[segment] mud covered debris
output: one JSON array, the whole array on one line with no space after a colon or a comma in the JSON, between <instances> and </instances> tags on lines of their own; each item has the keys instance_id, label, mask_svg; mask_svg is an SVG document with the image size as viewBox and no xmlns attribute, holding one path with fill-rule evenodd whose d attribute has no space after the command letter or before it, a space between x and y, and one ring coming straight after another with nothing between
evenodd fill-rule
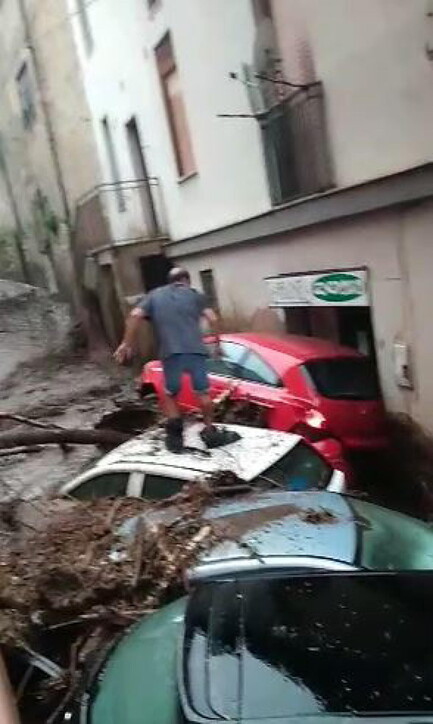
<instances>
[{"instance_id":1,"label":"mud covered debris","mask_svg":"<svg viewBox=\"0 0 433 724\"><path fill-rule=\"evenodd\" d=\"M303 511L301 515L301 519L305 522L316 525L334 523L338 520L337 516L329 510L323 509L320 511L309 509L310 510Z\"/></svg>"},{"instance_id":2,"label":"mud covered debris","mask_svg":"<svg viewBox=\"0 0 433 724\"><path fill-rule=\"evenodd\" d=\"M1 523L3 530L0 562L0 645L10 651L25 648L47 654L62 667L63 674L54 685L55 700L66 693L65 703L75 696L81 683L80 672L89 667L102 649L108 646L134 622L185 591L185 573L193 564L200 552L212 545L219 539L211 524L202 518L202 512L214 497L210 485L194 483L169 502L176 503L177 519L149 524L140 516L134 534L126 539L119 538L118 531L123 522L142 513L161 510L167 503L153 504L134 498L105 499L90 502L68 501L52 501L41 506L39 525L32 528L20 526L15 506L11 504L2 508ZM44 695L50 699L52 692L48 691Z\"/></svg>"}]
</instances>

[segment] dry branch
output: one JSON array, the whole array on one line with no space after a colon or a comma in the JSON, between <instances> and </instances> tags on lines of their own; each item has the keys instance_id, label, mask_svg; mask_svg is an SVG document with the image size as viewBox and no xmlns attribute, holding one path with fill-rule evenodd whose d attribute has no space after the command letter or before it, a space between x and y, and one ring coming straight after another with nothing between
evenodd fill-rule
<instances>
[{"instance_id":1,"label":"dry branch","mask_svg":"<svg viewBox=\"0 0 433 724\"><path fill-rule=\"evenodd\" d=\"M44 447L40 445L28 445L26 446L22 446L10 448L4 450L0 450L0 457L12 456L15 455L33 453L38 453L43 451Z\"/></svg>"},{"instance_id":2,"label":"dry branch","mask_svg":"<svg viewBox=\"0 0 433 724\"><path fill-rule=\"evenodd\" d=\"M63 429L62 427L54 423L46 423L42 422L16 414L3 412L0 411L0 420L9 420L17 422L23 424L43 429Z\"/></svg>"},{"instance_id":3,"label":"dry branch","mask_svg":"<svg viewBox=\"0 0 433 724\"><path fill-rule=\"evenodd\" d=\"M131 438L129 434L107 429L100 430L80 429L43 429L45 430L21 431L15 431L0 434L0 450L19 447L20 446L28 446L52 444L63 444L68 443L73 444L106 445L117 446Z\"/></svg>"}]
</instances>

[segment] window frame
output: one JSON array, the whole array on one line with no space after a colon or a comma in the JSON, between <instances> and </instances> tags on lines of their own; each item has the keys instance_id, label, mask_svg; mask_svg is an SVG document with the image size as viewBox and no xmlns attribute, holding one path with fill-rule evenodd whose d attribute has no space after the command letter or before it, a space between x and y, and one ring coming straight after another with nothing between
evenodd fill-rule
<instances>
[{"instance_id":1,"label":"window frame","mask_svg":"<svg viewBox=\"0 0 433 724\"><path fill-rule=\"evenodd\" d=\"M221 360L225 361L224 352L224 347L226 346L237 347L243 350L243 351L239 358L239 362L233 362L230 364L237 365L241 362L248 352L248 348L241 344L237 342L225 341L221 341L221 348L223 353L221 356ZM228 374L227 375L212 371L208 369L208 374L226 379L232 379L242 381L242 378L238 377ZM213 342L206 342L205 345L207 350L209 347L209 353L206 359L212 361L212 356L210 354Z\"/></svg>"},{"instance_id":2,"label":"window frame","mask_svg":"<svg viewBox=\"0 0 433 724\"><path fill-rule=\"evenodd\" d=\"M260 384L274 389L278 389L284 387L283 382L277 373L268 362L264 360L262 356L254 350L249 349L248 353L245 357L239 364L242 366L244 361L250 356L255 357L259 360L264 367L268 369L271 374L275 377L277 383L273 384L273 383L260 380L253 380L245 378L242 378L242 381L247 382L254 384Z\"/></svg>"},{"instance_id":3,"label":"window frame","mask_svg":"<svg viewBox=\"0 0 433 724\"><path fill-rule=\"evenodd\" d=\"M143 493L142 497L146 500L156 501L165 500L181 492L182 487L189 482L189 479L184 479L176 474L170 475L163 473L152 471L147 471L144 477ZM168 481L177 481L181 485L180 489L168 495L161 497L149 497L147 489L148 483L148 479L151 475L155 478L162 478Z\"/></svg>"},{"instance_id":4,"label":"window frame","mask_svg":"<svg viewBox=\"0 0 433 724\"><path fill-rule=\"evenodd\" d=\"M356 403L359 402L365 403L376 402L380 402L382 399L378 372L374 362L370 357L362 356L343 356L339 357L328 357L306 360L299 367L304 379L307 383L308 389L313 391L322 398L328 401ZM320 377L320 365L328 365L333 363L348 362L360 362L369 369L372 374L371 381L375 388L375 396L368 396L354 395L330 393L329 389L324 389L326 385ZM316 368L319 372L317 376Z\"/></svg>"},{"instance_id":5,"label":"window frame","mask_svg":"<svg viewBox=\"0 0 433 724\"><path fill-rule=\"evenodd\" d=\"M154 49L154 55L157 73L159 77L166 117L169 128L172 149L174 153L178 178L179 181L187 179L197 174L197 167L187 111L179 71L174 52L171 33L168 30L161 39ZM173 110L168 89L168 79L176 73L180 88L180 97L182 101L187 143L189 145L191 166L192 167L188 168L182 155L182 145L180 141L178 130L175 121L175 113ZM159 1L155 0L152 10Z\"/></svg>"},{"instance_id":6,"label":"window frame","mask_svg":"<svg viewBox=\"0 0 433 724\"><path fill-rule=\"evenodd\" d=\"M105 468L97 469L93 468L85 473L77 479L72 481L69 485L63 487L61 491L61 495L74 497L75 491L84 484L103 476L117 473L124 474L128 476L125 495L128 497L141 497L144 473L134 468L123 466L120 467L116 466L112 468Z\"/></svg>"},{"instance_id":7,"label":"window frame","mask_svg":"<svg viewBox=\"0 0 433 724\"><path fill-rule=\"evenodd\" d=\"M143 475L144 477L142 488L141 497L144 499L148 499L146 493L146 479L148 475L153 475L163 477L176 479L184 481L184 483L193 482L196 480L201 480L207 474L202 471L191 470L190 468L179 468L167 465L156 464L153 466L146 466L146 469Z\"/></svg>"},{"instance_id":8,"label":"window frame","mask_svg":"<svg viewBox=\"0 0 433 724\"><path fill-rule=\"evenodd\" d=\"M202 290L211 308L218 310L219 308L218 295L215 281L214 272L213 268L209 268L198 271L199 273Z\"/></svg>"},{"instance_id":9,"label":"window frame","mask_svg":"<svg viewBox=\"0 0 433 724\"><path fill-rule=\"evenodd\" d=\"M275 370L263 358L260 354L239 342L225 341L221 341L221 347L223 351L225 345L229 345L243 348L244 352L240 357L238 363L231 363L241 367L242 367L245 360L251 355L255 355L265 367L269 369L277 379L277 384L272 384L268 382L248 379L244 377L236 377L232 375L226 375L208 370L208 374L227 379L231 379L238 380L239 382L262 385L267 388L276 389L280 389L284 387L283 381ZM212 343L207 342L204 346L211 348ZM224 354L222 354L221 359L224 360ZM207 359L211 359L210 354Z\"/></svg>"},{"instance_id":10,"label":"window frame","mask_svg":"<svg viewBox=\"0 0 433 724\"><path fill-rule=\"evenodd\" d=\"M104 148L110 171L111 180L110 181L114 189L117 207L117 211L123 214L126 210L126 203L125 196L122 185L120 170L109 117L106 115L101 118L101 125Z\"/></svg>"},{"instance_id":11,"label":"window frame","mask_svg":"<svg viewBox=\"0 0 433 724\"><path fill-rule=\"evenodd\" d=\"M16 83L18 96L21 109L21 116L23 124L25 130L31 130L35 122L37 116L35 90L31 70L31 65L28 60L24 60L21 64L16 75Z\"/></svg>"},{"instance_id":12,"label":"window frame","mask_svg":"<svg viewBox=\"0 0 433 724\"><path fill-rule=\"evenodd\" d=\"M256 476L250 483L252 486L256 482L260 483L260 478L271 480L275 485L279 485L288 492L293 492L293 488L287 487L285 482L277 479L278 475L273 478L273 471L282 475L288 476L288 472L282 469L287 459L290 465L290 457L292 457L292 465L294 460L297 465L297 473L299 476L299 469L301 462L304 466L308 459L304 458L299 460L299 455L309 455L312 461L320 463L322 467L321 471L326 477L325 482L315 487L309 487L304 490L300 490L300 492L307 492L313 490L327 490L332 480L334 469L325 457L309 443L301 438L298 443L275 462ZM293 476L294 470L292 469L289 474Z\"/></svg>"},{"instance_id":13,"label":"window frame","mask_svg":"<svg viewBox=\"0 0 433 724\"><path fill-rule=\"evenodd\" d=\"M87 8L90 3L89 0L76 0L77 13L80 25L84 48L88 57L92 54L94 47L94 38Z\"/></svg>"}]
</instances>

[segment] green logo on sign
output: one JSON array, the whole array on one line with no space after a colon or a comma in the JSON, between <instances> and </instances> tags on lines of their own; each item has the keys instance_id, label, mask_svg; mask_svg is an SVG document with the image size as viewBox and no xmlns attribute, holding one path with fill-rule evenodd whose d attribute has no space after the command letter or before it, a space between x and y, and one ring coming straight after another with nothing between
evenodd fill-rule
<instances>
[{"instance_id":1,"label":"green logo on sign","mask_svg":"<svg viewBox=\"0 0 433 724\"><path fill-rule=\"evenodd\" d=\"M313 293L315 297L324 301L338 303L346 302L356 299L364 294L364 283L363 279L352 274L339 272L341 273L334 273L323 276L316 280L313 284Z\"/></svg>"}]
</instances>

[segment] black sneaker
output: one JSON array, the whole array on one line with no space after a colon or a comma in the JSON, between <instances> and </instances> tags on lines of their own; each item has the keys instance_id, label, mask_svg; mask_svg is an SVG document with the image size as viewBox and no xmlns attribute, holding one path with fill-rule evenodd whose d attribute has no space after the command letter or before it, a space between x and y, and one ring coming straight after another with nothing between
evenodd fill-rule
<instances>
[{"instance_id":1,"label":"black sneaker","mask_svg":"<svg viewBox=\"0 0 433 724\"><path fill-rule=\"evenodd\" d=\"M218 428L214 426L210 426L203 429L200 434L201 438L206 445L210 449L224 446L237 441L242 438L237 432L231 431L224 428Z\"/></svg>"},{"instance_id":2,"label":"black sneaker","mask_svg":"<svg viewBox=\"0 0 433 724\"><path fill-rule=\"evenodd\" d=\"M167 450L174 453L180 453L183 449L183 421L181 417L167 420L165 427L166 431L166 436L165 441Z\"/></svg>"}]
</instances>

